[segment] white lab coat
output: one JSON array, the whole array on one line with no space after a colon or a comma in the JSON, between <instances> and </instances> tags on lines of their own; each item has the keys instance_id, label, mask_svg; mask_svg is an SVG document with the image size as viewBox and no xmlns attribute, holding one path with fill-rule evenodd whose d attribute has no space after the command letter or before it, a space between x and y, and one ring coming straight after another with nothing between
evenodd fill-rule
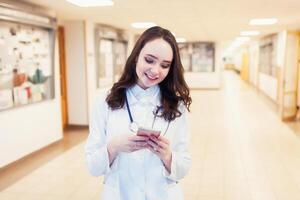
<instances>
[{"instance_id":1,"label":"white lab coat","mask_svg":"<svg viewBox=\"0 0 300 200\"><path fill-rule=\"evenodd\" d=\"M161 134L165 134L164 136L169 139L172 152L171 174L168 173L159 157L147 149L129 153L120 153L113 162L110 167L107 149L107 143L113 137L123 134L132 133L129 128L130 121L126 107L116 110L111 110L108 106L105 100L107 94L99 95L94 107L90 122L90 131L85 148L88 169L93 176L99 176L104 175L104 186L102 196L102 200L182 200L183 196L182 192L177 183L181 179L186 175L190 167L191 161L188 151L188 138L186 112L186 108L182 105L180 105L181 116L170 122L169 127L167 121L160 117L155 118L153 129L161 130ZM133 118L139 125L147 128L151 128L154 118L153 111L160 103L160 90L158 86L154 86L145 90L136 85L127 90L127 96L129 105Z\"/></svg>"}]
</instances>

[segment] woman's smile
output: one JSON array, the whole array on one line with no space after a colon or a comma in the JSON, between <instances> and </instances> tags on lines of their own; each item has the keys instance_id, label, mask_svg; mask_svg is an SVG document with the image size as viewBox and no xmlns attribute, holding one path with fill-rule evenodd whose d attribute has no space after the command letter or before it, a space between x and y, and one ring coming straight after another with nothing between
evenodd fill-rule
<instances>
[{"instance_id":1,"label":"woman's smile","mask_svg":"<svg viewBox=\"0 0 300 200\"><path fill-rule=\"evenodd\" d=\"M145 75L149 80L154 81L158 79L158 76L155 76L145 73Z\"/></svg>"}]
</instances>

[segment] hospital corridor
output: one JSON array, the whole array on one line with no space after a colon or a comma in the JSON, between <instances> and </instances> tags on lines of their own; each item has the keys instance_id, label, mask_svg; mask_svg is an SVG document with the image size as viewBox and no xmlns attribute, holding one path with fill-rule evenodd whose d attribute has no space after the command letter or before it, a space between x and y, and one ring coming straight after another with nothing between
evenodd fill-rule
<instances>
[{"instance_id":1,"label":"hospital corridor","mask_svg":"<svg viewBox=\"0 0 300 200\"><path fill-rule=\"evenodd\" d=\"M300 0L261 0L247 1L225 0L221 2L216 0L165 1L79 0L0 0L0 200L171 200L300 200ZM190 112L183 112L171 123L163 114L171 108L172 92L179 99L175 107L180 109L187 97L185 86L189 89L191 99ZM151 130L160 132L155 141L152 135L140 136L142 118ZM155 149L167 138L164 154ZM126 182L126 173L136 172L132 182ZM127 138L121 136L125 131L134 133ZM148 150L137 146L146 141ZM147 118L146 108L150 110L151 123ZM116 94L108 97L103 101L103 94ZM153 36L158 29L163 36ZM172 132L183 137L174 139ZM132 199L132 191L140 196ZM146 137L140 141L129 138ZM96 152L93 157L89 157L92 150ZM109 125L113 118L115 125ZM186 81L182 85L181 76ZM188 173L181 172L189 168ZM143 169L144 175L137 169Z\"/></svg>"}]
</instances>

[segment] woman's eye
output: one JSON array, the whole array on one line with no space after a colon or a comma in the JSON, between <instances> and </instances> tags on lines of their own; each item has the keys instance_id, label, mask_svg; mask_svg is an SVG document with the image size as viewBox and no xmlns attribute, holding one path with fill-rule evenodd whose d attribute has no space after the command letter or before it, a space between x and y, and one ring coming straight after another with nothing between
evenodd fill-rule
<instances>
[{"instance_id":1,"label":"woman's eye","mask_svg":"<svg viewBox=\"0 0 300 200\"><path fill-rule=\"evenodd\" d=\"M165 64L160 66L163 68L165 68L165 69L170 67L170 65L169 64Z\"/></svg>"},{"instance_id":2,"label":"woman's eye","mask_svg":"<svg viewBox=\"0 0 300 200\"><path fill-rule=\"evenodd\" d=\"M154 61L153 60L146 57L145 56L145 61L150 64L152 64Z\"/></svg>"}]
</instances>

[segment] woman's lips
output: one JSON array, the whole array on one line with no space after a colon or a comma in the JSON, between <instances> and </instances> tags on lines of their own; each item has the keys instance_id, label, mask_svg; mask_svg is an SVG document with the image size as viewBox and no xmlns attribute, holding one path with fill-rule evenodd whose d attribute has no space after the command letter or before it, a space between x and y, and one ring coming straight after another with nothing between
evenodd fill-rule
<instances>
[{"instance_id":1,"label":"woman's lips","mask_svg":"<svg viewBox=\"0 0 300 200\"><path fill-rule=\"evenodd\" d=\"M149 75L146 73L145 72L146 77L151 80L155 80L159 78L156 77L152 77L154 76Z\"/></svg>"}]
</instances>

